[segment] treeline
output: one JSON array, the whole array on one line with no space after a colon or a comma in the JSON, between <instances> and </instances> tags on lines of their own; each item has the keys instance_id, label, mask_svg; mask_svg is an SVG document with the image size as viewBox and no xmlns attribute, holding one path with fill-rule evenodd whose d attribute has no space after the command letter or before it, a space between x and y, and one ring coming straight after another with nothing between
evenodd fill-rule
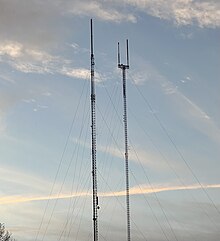
<instances>
[{"instance_id":1,"label":"treeline","mask_svg":"<svg viewBox=\"0 0 220 241\"><path fill-rule=\"evenodd\" d=\"M0 224L0 241L15 241L15 240L12 236L12 235L9 231L5 229L5 225L1 223Z\"/></svg>"}]
</instances>

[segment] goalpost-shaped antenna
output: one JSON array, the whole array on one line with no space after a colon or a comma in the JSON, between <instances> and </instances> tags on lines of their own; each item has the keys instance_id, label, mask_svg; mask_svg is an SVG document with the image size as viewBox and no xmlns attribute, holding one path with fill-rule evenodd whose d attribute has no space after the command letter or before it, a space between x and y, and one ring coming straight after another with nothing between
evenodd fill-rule
<instances>
[{"instance_id":1,"label":"goalpost-shaped antenna","mask_svg":"<svg viewBox=\"0 0 220 241\"><path fill-rule=\"evenodd\" d=\"M121 64L120 55L120 46L118 41L118 68L124 69L122 68L129 69L129 53L128 38L126 41L126 59L127 63L125 64Z\"/></svg>"},{"instance_id":2,"label":"goalpost-shaped antenna","mask_svg":"<svg viewBox=\"0 0 220 241\"><path fill-rule=\"evenodd\" d=\"M128 44L128 40L126 40L126 56L127 62L126 64L122 64L120 61L120 55L119 42L118 45L118 68L122 69L123 90L123 101L124 113L123 117L124 121L124 132L125 152L125 166L126 184L126 201L127 221L127 241L131 241L130 226L130 210L129 191L129 174L128 155L128 135L127 116L127 110L126 83L126 70L129 69L129 57Z\"/></svg>"}]
</instances>

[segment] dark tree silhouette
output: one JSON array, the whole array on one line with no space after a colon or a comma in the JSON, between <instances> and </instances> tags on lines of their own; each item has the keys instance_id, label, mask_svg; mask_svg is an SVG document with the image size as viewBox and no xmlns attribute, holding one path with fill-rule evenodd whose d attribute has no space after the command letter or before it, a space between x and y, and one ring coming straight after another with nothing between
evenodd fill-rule
<instances>
[{"instance_id":1,"label":"dark tree silhouette","mask_svg":"<svg viewBox=\"0 0 220 241\"><path fill-rule=\"evenodd\" d=\"M8 232L10 231L5 230L5 228L4 224L1 224L0 222L0 241L14 241L14 240L11 235L12 234Z\"/></svg>"}]
</instances>

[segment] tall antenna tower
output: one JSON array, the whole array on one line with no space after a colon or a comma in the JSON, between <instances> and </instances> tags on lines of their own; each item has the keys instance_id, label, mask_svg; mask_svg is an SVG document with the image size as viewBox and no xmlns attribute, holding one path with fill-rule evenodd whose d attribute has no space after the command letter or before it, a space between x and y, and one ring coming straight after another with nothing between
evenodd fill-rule
<instances>
[{"instance_id":1,"label":"tall antenna tower","mask_svg":"<svg viewBox=\"0 0 220 241\"><path fill-rule=\"evenodd\" d=\"M124 128L125 148L125 165L126 183L126 196L127 216L127 241L129 241L131 240L130 229L130 210L129 191L129 176L128 157L128 136L127 117L127 107L126 88L126 70L129 69L129 59L128 44L128 40L126 40L126 50L127 48L126 54L127 64L122 64L120 60L120 52L119 41L118 44L118 69L119 67L122 71L123 89L123 97L124 117Z\"/></svg>"},{"instance_id":2,"label":"tall antenna tower","mask_svg":"<svg viewBox=\"0 0 220 241\"><path fill-rule=\"evenodd\" d=\"M91 135L92 139L91 141L92 157L92 173L93 193L93 219L94 237L93 241L98 241L98 219L97 221L98 215L97 216L98 205L97 186L97 176L96 157L96 120L95 101L95 88L94 69L95 63L94 59L93 44L93 25L92 18L90 23L91 31Z\"/></svg>"}]
</instances>

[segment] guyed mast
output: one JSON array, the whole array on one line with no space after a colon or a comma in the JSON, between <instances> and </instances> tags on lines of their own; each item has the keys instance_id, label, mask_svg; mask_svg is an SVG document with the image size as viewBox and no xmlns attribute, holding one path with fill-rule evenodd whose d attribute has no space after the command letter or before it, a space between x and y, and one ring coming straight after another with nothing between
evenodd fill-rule
<instances>
[{"instance_id":1,"label":"guyed mast","mask_svg":"<svg viewBox=\"0 0 220 241\"><path fill-rule=\"evenodd\" d=\"M127 115L127 103L126 84L126 70L129 69L129 61L128 44L128 40L126 40L126 56L127 62L126 64L122 64L120 58L120 52L119 41L118 44L118 68L122 70L122 74L123 90L123 105L124 113L123 117L124 125L124 133L125 153L125 166L126 184L126 203L127 223L127 241L131 241L130 222L130 208L129 189L129 174L128 155L128 134Z\"/></svg>"},{"instance_id":2,"label":"guyed mast","mask_svg":"<svg viewBox=\"0 0 220 241\"><path fill-rule=\"evenodd\" d=\"M93 233L94 237L93 239L94 241L98 241L98 219L97 221L98 216L97 212L98 212L98 205L97 184L97 174L96 153L96 122L95 93L95 73L94 69L95 63L94 59L93 38L93 25L92 18L90 23L91 35L91 139L92 159L92 175L93 195Z\"/></svg>"}]
</instances>

